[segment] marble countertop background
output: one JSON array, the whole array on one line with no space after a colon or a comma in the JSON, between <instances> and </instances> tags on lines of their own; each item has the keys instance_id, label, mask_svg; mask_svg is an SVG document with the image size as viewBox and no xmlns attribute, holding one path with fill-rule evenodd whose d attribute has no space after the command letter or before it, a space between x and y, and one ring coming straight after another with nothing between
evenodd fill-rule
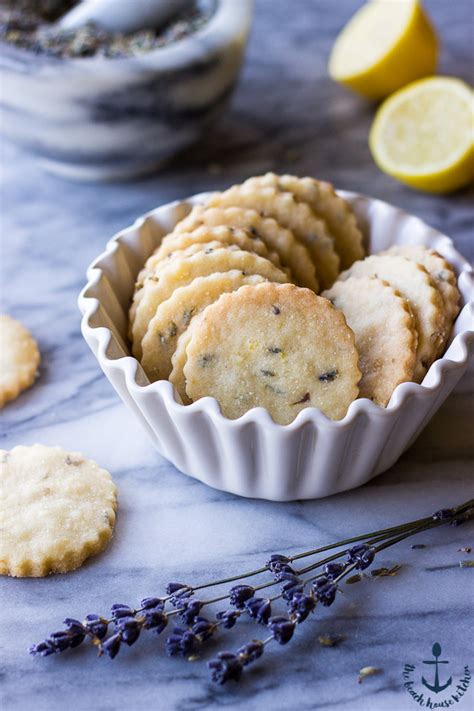
<instances>
[{"instance_id":1,"label":"marble countertop background","mask_svg":"<svg viewBox=\"0 0 474 711\"><path fill-rule=\"evenodd\" d=\"M119 488L120 508L115 538L106 552L72 574L36 580L2 579L0 588L1 698L4 711L58 711L67 707L75 711L239 709L366 711L403 711L418 708L403 688L402 666L429 658L433 642L440 642L452 676L459 677L467 663L474 667L472 639L474 587L472 570L459 568L460 548L473 543L473 525L437 530L418 538L427 548L412 550L409 542L389 551L379 562L404 566L397 577L352 585L332 609L317 614L301 628L289 647L270 649L238 685L217 688L209 682L204 663L169 659L155 652L157 642L152 638L124 651L114 662L96 658L90 649L45 660L28 657L27 647L58 627L66 615L81 617L88 612L106 612L112 602L132 603L161 590L169 579L197 580L247 568L265 560L269 553L293 551L423 515L472 497L474 448L472 434L474 377L467 376L399 464L363 488L324 500L280 504L242 499L210 489L176 471L152 449L147 439L113 391L81 337L77 298L87 266L114 232L145 211L167 201L205 190L222 188L249 175L274 170L316 175L333 181L336 186L373 195L405 208L451 236L464 256L474 258L472 192L464 191L446 198L415 193L379 173L371 159L366 138L374 108L329 82L324 66L335 34L360 3L356 0L257 0L255 23L243 75L230 110L202 142L149 180L111 185L72 184L44 174L31 158L2 143L1 234L1 308L27 324L38 339L43 357L39 382L0 414L0 448L39 442L81 451L111 471ZM469 79L473 57L471 42L474 10L471 0L427 0L426 5L443 39L441 72ZM345 635L345 640L335 648L321 648L315 639L322 633ZM357 684L358 669L369 664L384 672ZM458 706L467 711L474 698L473 684ZM242 625L240 641L250 638L254 629Z\"/></svg>"}]
</instances>

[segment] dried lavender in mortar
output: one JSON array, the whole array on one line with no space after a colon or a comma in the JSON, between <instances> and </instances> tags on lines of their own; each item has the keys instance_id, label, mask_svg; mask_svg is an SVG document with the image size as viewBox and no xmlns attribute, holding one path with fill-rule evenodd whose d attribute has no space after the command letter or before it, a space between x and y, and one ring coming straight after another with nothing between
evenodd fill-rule
<instances>
[{"instance_id":1,"label":"dried lavender in mortar","mask_svg":"<svg viewBox=\"0 0 474 711\"><path fill-rule=\"evenodd\" d=\"M97 56L113 58L139 55L175 42L199 30L209 19L213 10L213 2L209 0L196 0L190 8L180 13L165 27L158 30L151 28L129 34L109 33L91 22L73 31L60 30L53 25L58 19L78 3L78 0L0 0L0 40L30 51L37 54L44 54L60 58L75 58Z\"/></svg>"}]
</instances>

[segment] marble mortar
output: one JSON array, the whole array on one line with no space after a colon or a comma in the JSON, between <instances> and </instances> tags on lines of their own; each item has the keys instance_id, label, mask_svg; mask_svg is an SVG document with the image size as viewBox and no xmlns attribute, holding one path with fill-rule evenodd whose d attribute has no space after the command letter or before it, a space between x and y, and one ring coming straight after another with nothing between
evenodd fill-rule
<instances>
[{"instance_id":1,"label":"marble mortar","mask_svg":"<svg viewBox=\"0 0 474 711\"><path fill-rule=\"evenodd\" d=\"M151 172L173 155L196 140L211 124L228 102L238 76L252 19L253 0L217 0L214 14L203 28L183 39L165 47L137 56L122 58L91 57L66 59L41 55L4 43L0 44L0 129L7 138L36 155L46 169L73 179L98 181L124 179Z\"/></svg>"}]
</instances>

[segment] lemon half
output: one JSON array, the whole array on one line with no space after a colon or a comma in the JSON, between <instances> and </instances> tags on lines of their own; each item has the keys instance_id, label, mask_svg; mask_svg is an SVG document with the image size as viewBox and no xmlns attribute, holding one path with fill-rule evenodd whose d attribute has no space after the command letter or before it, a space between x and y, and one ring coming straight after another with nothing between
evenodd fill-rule
<instances>
[{"instance_id":1,"label":"lemon half","mask_svg":"<svg viewBox=\"0 0 474 711\"><path fill-rule=\"evenodd\" d=\"M380 99L385 97L410 82L434 73L437 59L438 43L435 31L418 0L371 0L358 10L336 39L329 61L329 75L335 80L367 98Z\"/></svg>"},{"instance_id":2,"label":"lemon half","mask_svg":"<svg viewBox=\"0 0 474 711\"><path fill-rule=\"evenodd\" d=\"M470 87L459 79L448 77L433 77L415 82L394 94L383 103L376 114L370 133L369 144L374 159L382 170L406 184L421 190L438 193L450 192L467 184L474 178L474 94Z\"/></svg>"}]
</instances>

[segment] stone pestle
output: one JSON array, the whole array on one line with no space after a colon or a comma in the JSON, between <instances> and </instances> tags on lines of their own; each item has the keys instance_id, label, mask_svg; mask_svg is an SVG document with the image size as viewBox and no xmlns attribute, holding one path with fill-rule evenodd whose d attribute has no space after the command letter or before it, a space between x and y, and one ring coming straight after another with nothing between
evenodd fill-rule
<instances>
[{"instance_id":1,"label":"stone pestle","mask_svg":"<svg viewBox=\"0 0 474 711\"><path fill-rule=\"evenodd\" d=\"M57 27L64 30L73 30L84 25L88 22L92 22L107 31L115 33L130 33L149 28L158 29L191 4L191 0L84 0L64 15L57 23Z\"/></svg>"}]
</instances>

